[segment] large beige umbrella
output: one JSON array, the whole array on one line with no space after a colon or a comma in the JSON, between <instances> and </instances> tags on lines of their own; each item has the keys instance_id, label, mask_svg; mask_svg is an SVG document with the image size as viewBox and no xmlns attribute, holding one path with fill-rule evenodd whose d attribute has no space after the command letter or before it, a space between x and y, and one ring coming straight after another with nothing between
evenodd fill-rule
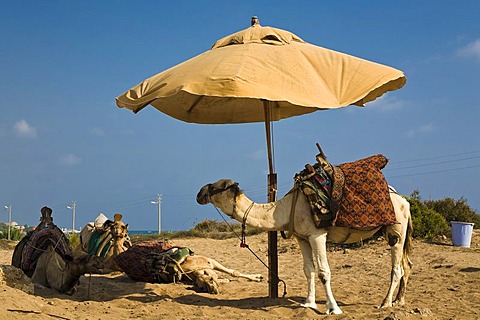
<instances>
[{"instance_id":1,"label":"large beige umbrella","mask_svg":"<svg viewBox=\"0 0 480 320\"><path fill-rule=\"evenodd\" d=\"M276 175L273 171L270 126L271 122L320 110L338 108L351 105L362 106L387 92L401 88L407 80L402 72L393 68L307 43L293 33L276 28L260 26L257 18L253 17L251 27L226 37L217 41L210 50L147 79L116 98L117 107L127 108L136 113L148 105L173 117L187 122L209 124L259 122L265 122L269 168L269 187L268 192L269 202L276 199ZM277 260L277 232L269 232L270 297L278 297Z\"/></svg>"}]
</instances>

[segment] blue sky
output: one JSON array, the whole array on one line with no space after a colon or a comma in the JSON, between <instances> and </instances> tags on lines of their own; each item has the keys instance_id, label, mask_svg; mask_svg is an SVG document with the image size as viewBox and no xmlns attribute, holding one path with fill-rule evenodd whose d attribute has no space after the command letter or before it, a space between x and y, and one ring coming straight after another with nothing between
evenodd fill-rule
<instances>
[{"instance_id":1,"label":"blue sky","mask_svg":"<svg viewBox=\"0 0 480 320\"><path fill-rule=\"evenodd\" d=\"M157 206L150 203L162 194L162 230L185 230L205 219L221 219L213 207L197 205L194 197L202 185L223 178L234 179L256 202L265 202L267 165L264 124L214 125L187 124L169 117L149 106L136 115L115 105L115 97L147 78L209 49L217 39L249 27L251 15L258 16L262 25L288 30L310 43L394 67L405 72L408 82L402 89L388 94L362 108L353 107L324 111L280 121L274 124L275 167L278 177L280 197L292 187L293 176L308 163L315 163L316 143L320 144L332 163L338 164L381 153L391 159L384 172L389 183L406 196L416 189L424 199L466 198L470 206L479 212L480 144L480 81L480 2L475 0L455 1L418 1L80 1L1 1L0 24L0 206L12 205L12 220L21 224L36 225L43 205L51 206L56 224L62 227L72 227L72 211L66 207L76 201L75 227L79 228L102 212L108 216L120 211L132 230L157 230ZM0 222L8 222L8 214L1 210Z\"/></svg>"}]
</instances>

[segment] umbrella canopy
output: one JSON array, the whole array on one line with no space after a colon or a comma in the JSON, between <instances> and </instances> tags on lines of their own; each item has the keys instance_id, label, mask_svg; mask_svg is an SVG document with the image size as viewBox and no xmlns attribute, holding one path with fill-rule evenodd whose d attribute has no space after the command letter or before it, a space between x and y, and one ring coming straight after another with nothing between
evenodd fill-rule
<instances>
[{"instance_id":1,"label":"umbrella canopy","mask_svg":"<svg viewBox=\"0 0 480 320\"><path fill-rule=\"evenodd\" d=\"M217 41L210 50L147 79L116 98L118 107L127 108L136 113L150 104L159 110L173 117L186 122L207 124L261 122L265 121L263 100L270 101L270 120L274 121L290 117L309 113L322 109L338 108L353 105L361 106L377 98L386 92L401 88L407 80L402 72L393 68L307 43L293 33L270 27L263 27L256 23L249 28L231 35Z\"/></svg>"}]
</instances>

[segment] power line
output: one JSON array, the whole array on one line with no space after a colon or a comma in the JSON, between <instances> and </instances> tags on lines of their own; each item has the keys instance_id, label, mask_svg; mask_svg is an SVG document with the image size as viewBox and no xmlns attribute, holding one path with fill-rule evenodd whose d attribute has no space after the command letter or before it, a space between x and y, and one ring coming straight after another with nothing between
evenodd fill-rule
<instances>
[{"instance_id":1,"label":"power line","mask_svg":"<svg viewBox=\"0 0 480 320\"><path fill-rule=\"evenodd\" d=\"M475 165L471 166L456 168L439 170L435 171L424 172L418 173L401 175L397 176L389 176L386 178L395 178L413 176L422 175L431 174L448 172L467 169L473 168L480 167L480 163L479 165Z\"/></svg>"},{"instance_id":2,"label":"power line","mask_svg":"<svg viewBox=\"0 0 480 320\"><path fill-rule=\"evenodd\" d=\"M471 151L473 152L468 152L452 154L439 156L425 158L421 158L406 160L398 160L400 161L395 160L394 162L395 164L400 163L404 163L421 161L438 159L443 158L459 156L467 155L472 154L480 153L480 151Z\"/></svg>"},{"instance_id":3,"label":"power line","mask_svg":"<svg viewBox=\"0 0 480 320\"><path fill-rule=\"evenodd\" d=\"M455 162L468 160L480 158L480 156L475 156L473 157L465 158L453 160L444 161L436 162L429 163L411 166L396 168L390 168L392 169L387 168L383 171L392 171L408 169L422 167L440 164L452 163Z\"/></svg>"}]
</instances>

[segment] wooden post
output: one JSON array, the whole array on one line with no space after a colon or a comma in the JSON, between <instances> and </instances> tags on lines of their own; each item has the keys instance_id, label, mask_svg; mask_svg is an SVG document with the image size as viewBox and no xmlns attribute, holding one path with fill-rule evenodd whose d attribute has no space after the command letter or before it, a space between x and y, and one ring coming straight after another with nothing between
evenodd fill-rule
<instances>
[{"instance_id":1,"label":"wooden post","mask_svg":"<svg viewBox=\"0 0 480 320\"><path fill-rule=\"evenodd\" d=\"M272 140L270 126L270 121L271 123L269 101L264 100L265 123L267 146L268 161L269 165L268 186L268 201L271 202L276 201L277 195L277 175L274 171L272 145ZM277 231L268 231L268 245L269 283L269 298L278 298L278 274Z\"/></svg>"}]
</instances>

